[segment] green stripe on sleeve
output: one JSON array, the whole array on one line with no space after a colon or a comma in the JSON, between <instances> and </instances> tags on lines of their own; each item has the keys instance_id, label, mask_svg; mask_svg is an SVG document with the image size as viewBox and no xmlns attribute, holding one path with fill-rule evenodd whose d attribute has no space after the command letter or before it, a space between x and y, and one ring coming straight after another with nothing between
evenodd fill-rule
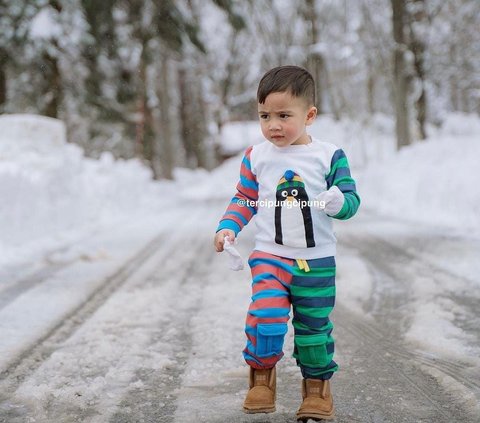
<instances>
[{"instance_id":1,"label":"green stripe on sleeve","mask_svg":"<svg viewBox=\"0 0 480 423\"><path fill-rule=\"evenodd\" d=\"M346 157L342 157L334 163L326 177L327 178L331 175L335 173L338 168L345 167L349 168L348 163L348 161Z\"/></svg>"}]
</instances>

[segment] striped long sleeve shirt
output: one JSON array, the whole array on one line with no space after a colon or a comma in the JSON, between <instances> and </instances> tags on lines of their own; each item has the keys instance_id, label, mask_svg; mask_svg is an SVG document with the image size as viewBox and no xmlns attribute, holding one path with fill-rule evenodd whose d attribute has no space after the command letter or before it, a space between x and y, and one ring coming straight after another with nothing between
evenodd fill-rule
<instances>
[{"instance_id":1,"label":"striped long sleeve shirt","mask_svg":"<svg viewBox=\"0 0 480 423\"><path fill-rule=\"evenodd\" d=\"M312 138L312 142L307 144L278 147L268 141L249 147L246 151L240 167L240 178L236 188L237 192L232 199L218 225L217 232L222 229L232 229L237 235L255 215L256 230L255 241L255 249L284 257L299 259L308 259L334 256L336 252L336 239L333 232L332 218L344 220L354 216L360 204L360 199L356 191L355 182L351 176L347 158L342 150L334 145ZM333 187L337 186L344 196L343 207L335 216L328 216L314 201L318 194Z\"/></svg>"}]
</instances>

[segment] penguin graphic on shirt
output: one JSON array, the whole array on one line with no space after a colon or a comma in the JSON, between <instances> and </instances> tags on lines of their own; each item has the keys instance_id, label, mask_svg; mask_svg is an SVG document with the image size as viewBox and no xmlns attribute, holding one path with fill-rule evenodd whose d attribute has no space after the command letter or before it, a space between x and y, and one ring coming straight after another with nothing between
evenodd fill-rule
<instances>
[{"instance_id":1,"label":"penguin graphic on shirt","mask_svg":"<svg viewBox=\"0 0 480 423\"><path fill-rule=\"evenodd\" d=\"M275 222L275 243L288 246L302 248L315 246L312 217L310 207L308 203L309 198L302 178L292 170L287 170L280 179L276 191Z\"/></svg>"}]
</instances>

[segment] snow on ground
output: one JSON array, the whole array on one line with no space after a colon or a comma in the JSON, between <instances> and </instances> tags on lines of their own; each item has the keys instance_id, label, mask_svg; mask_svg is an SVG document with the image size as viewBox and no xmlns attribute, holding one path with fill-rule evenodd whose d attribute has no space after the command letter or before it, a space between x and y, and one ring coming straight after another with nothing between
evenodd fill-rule
<instances>
[{"instance_id":1,"label":"snow on ground","mask_svg":"<svg viewBox=\"0 0 480 423\"><path fill-rule=\"evenodd\" d=\"M364 302L372 295L373 283L369 268L359 255L352 249L344 248L338 252L343 255L336 257L337 269L336 285L337 291L337 297L345 306L359 314L365 314L365 310L363 306Z\"/></svg>"},{"instance_id":2,"label":"snow on ground","mask_svg":"<svg viewBox=\"0 0 480 423\"><path fill-rule=\"evenodd\" d=\"M128 278L123 289L114 292L86 323L73 333L71 337L47 359L15 393L16 400L35 409L40 421L61 421L64 406L75 421L84 421L80 414L94 405L100 414L87 420L93 422L105 422L114 414L126 390L141 387L143 383L138 375L139 369L159 370L173 364L169 358L175 345L171 340L179 329L171 324L171 317L177 315L181 308L192 309L197 301L195 287L188 298L179 288L179 282L189 271L188 263L194 261L196 250L183 248L183 255L175 260L167 260L170 254L185 243L180 238L184 233L169 236L169 242L162 242L145 263L135 268L132 277ZM78 271L70 269L64 279L71 280ZM188 222L193 232L198 216ZM122 245L137 247L133 242L123 240ZM51 402L62 407L50 409L47 405ZM161 339L166 336L169 340Z\"/></svg>"},{"instance_id":3,"label":"snow on ground","mask_svg":"<svg viewBox=\"0 0 480 423\"><path fill-rule=\"evenodd\" d=\"M194 175L200 176L202 172L189 172L177 169L177 182L152 182L150 171L137 160L115 160L107 153L97 160L85 158L80 148L66 142L64 124L57 120L33 115L2 115L0 121L0 248L0 369L4 369L16 357L50 331L69 313L89 298L107 278L136 254L161 231L172 230L172 222L183 217L188 209L181 204L183 200L178 192L184 184L190 184ZM195 200L186 193L186 200Z\"/></svg>"},{"instance_id":4,"label":"snow on ground","mask_svg":"<svg viewBox=\"0 0 480 423\"><path fill-rule=\"evenodd\" d=\"M212 172L175 169L175 181L152 182L150 171L137 160L114 160L108 152L98 160L87 159L77 146L65 142L65 130L61 122L47 118L26 115L16 116L0 115L0 278L0 292L5 293L19 280L48 262L55 264L78 260L94 264L90 268L82 267L83 283L75 283L75 266L59 273L45 285L26 292L1 310L0 321L9 322L18 335L3 338L0 347L5 363L37 335L49 330L59 316L72 306L72 298L85 299L100 280L148 241L161 229L173 228L185 218L185 210L196 202L215 201L228 203L237 181L242 152L247 146L258 141L258 122L227 125L223 138L228 145L226 151L240 153ZM321 116L308 132L321 140L333 142L346 151L362 198L362 212L382 214L398 223L375 222L374 229L384 226L376 235L386 240L401 240L407 226L412 236L426 232L435 226L437 236L443 229L446 241L440 246L433 243L415 249L405 240L404 249L419 256L422 262L434 264L464 277L453 289L441 277L438 283L428 281L421 275L413 283L420 307L412 322L410 339L427 342L439 351L453 347L449 337L462 340L460 353L469 353L466 346L470 342L455 324L461 311L444 294L479 289L478 270L473 264L478 245L480 222L480 192L473 184L480 179L480 168L473 162L480 152L480 119L471 116L451 115L441 129L429 128L430 138L395 153L392 120L378 114L369 122L337 121ZM361 313L364 299L373 289L368 267L360 255L346 249L348 254L343 258L339 288L344 304ZM42 309L41 318L20 314L14 310L27 309L37 298L57 292L49 302L57 307ZM454 237L465 241L465 250L450 254L450 261L439 263L437 256L446 257L450 240L453 249L458 247ZM230 343L238 340L227 340L219 325L212 338ZM198 318L192 322L201 331L202 320ZM69 280L68 290L62 290L62 280ZM240 371L234 362L231 372ZM347 231L361 223L352 222ZM253 232L253 224L244 230ZM195 379L191 369L186 372Z\"/></svg>"},{"instance_id":5,"label":"snow on ground","mask_svg":"<svg viewBox=\"0 0 480 423\"><path fill-rule=\"evenodd\" d=\"M4 370L24 351L31 347L45 334L49 332L73 310L86 301L112 274L112 270L119 268L145 245L159 228L158 222L149 221L151 226L134 224L124 226L122 231L113 231L109 228L102 232L97 232L95 237L83 240L78 247L67 250L65 254L55 256L55 264L69 263L50 275L40 284L32 283L27 290L13 290L12 300L0 309L0 331L2 335L0 342L0 371ZM10 292L9 288L15 287L15 283L6 278L2 283L0 294L8 297ZM71 259L79 254L80 259Z\"/></svg>"}]
</instances>

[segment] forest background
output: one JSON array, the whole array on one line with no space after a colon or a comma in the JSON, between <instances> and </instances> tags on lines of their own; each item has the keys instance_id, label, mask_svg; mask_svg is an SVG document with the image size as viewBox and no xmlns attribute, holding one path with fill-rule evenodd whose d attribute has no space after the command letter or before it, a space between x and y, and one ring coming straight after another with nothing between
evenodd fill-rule
<instances>
[{"instance_id":1,"label":"forest background","mask_svg":"<svg viewBox=\"0 0 480 423\"><path fill-rule=\"evenodd\" d=\"M67 141L80 145L88 157L98 158L105 151L111 151L116 158L139 158L151 168L155 179L172 179L174 167L213 169L227 157L220 148L223 127L230 122L256 120L256 89L260 76L271 67L287 64L306 66L317 80L317 106L320 113L338 120L348 118L367 123L380 113L394 117L397 148L426 138L428 124L440 127L448 114L454 112L480 114L480 44L478 38L480 23L480 3L476 0L243 0L62 0L0 0L0 113L32 113L61 119L67 125Z\"/></svg>"}]
</instances>

